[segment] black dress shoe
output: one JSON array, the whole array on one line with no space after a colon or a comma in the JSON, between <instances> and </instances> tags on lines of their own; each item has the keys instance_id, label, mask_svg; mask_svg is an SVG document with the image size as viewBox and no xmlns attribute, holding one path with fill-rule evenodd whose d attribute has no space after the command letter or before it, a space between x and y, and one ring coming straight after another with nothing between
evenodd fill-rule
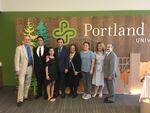
<instances>
[{"instance_id":1,"label":"black dress shoe","mask_svg":"<svg viewBox=\"0 0 150 113\"><path fill-rule=\"evenodd\" d=\"M17 101L17 107L21 107L23 103L24 102L19 101L18 103Z\"/></svg>"},{"instance_id":2,"label":"black dress shoe","mask_svg":"<svg viewBox=\"0 0 150 113\"><path fill-rule=\"evenodd\" d=\"M73 93L69 93L69 96L73 96Z\"/></svg>"},{"instance_id":3,"label":"black dress shoe","mask_svg":"<svg viewBox=\"0 0 150 113\"><path fill-rule=\"evenodd\" d=\"M42 95L36 95L35 98L36 99L40 98Z\"/></svg>"},{"instance_id":4,"label":"black dress shoe","mask_svg":"<svg viewBox=\"0 0 150 113\"><path fill-rule=\"evenodd\" d=\"M104 99L104 103L109 100L107 99L110 97L105 97Z\"/></svg>"},{"instance_id":5,"label":"black dress shoe","mask_svg":"<svg viewBox=\"0 0 150 113\"><path fill-rule=\"evenodd\" d=\"M43 96L44 100L47 100L49 98L47 97L49 96L45 95Z\"/></svg>"},{"instance_id":6,"label":"black dress shoe","mask_svg":"<svg viewBox=\"0 0 150 113\"><path fill-rule=\"evenodd\" d=\"M61 94L61 98L65 98L65 94Z\"/></svg>"},{"instance_id":7,"label":"black dress shoe","mask_svg":"<svg viewBox=\"0 0 150 113\"><path fill-rule=\"evenodd\" d=\"M114 103L114 101L110 100L108 100L103 103Z\"/></svg>"},{"instance_id":8,"label":"black dress shoe","mask_svg":"<svg viewBox=\"0 0 150 113\"><path fill-rule=\"evenodd\" d=\"M77 94L73 94L72 97L72 98L76 98L77 96Z\"/></svg>"}]
</instances>

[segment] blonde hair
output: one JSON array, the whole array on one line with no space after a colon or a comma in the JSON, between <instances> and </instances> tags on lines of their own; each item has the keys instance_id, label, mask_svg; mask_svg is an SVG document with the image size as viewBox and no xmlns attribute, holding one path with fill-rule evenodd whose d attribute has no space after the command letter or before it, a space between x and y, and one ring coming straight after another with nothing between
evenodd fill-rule
<instances>
[{"instance_id":1,"label":"blonde hair","mask_svg":"<svg viewBox=\"0 0 150 113\"><path fill-rule=\"evenodd\" d=\"M96 46L96 53L98 50L98 45L101 45L103 53L103 55L105 51L105 47L104 43L100 42L98 42Z\"/></svg>"}]
</instances>

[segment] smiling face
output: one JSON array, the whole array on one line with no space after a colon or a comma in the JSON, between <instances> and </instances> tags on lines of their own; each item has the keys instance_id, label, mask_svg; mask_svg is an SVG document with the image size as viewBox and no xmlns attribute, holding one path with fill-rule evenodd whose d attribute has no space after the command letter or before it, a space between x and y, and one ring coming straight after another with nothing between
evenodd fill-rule
<instances>
[{"instance_id":1,"label":"smiling face","mask_svg":"<svg viewBox=\"0 0 150 113\"><path fill-rule=\"evenodd\" d=\"M64 43L62 39L58 39L60 40L57 40L58 47L62 47Z\"/></svg>"},{"instance_id":2,"label":"smiling face","mask_svg":"<svg viewBox=\"0 0 150 113\"><path fill-rule=\"evenodd\" d=\"M88 51L89 49L89 44L88 43L84 43L83 45L83 49L84 51Z\"/></svg>"},{"instance_id":3,"label":"smiling face","mask_svg":"<svg viewBox=\"0 0 150 113\"><path fill-rule=\"evenodd\" d=\"M107 44L106 52L107 50L107 52L111 52L113 48L111 47L113 47L112 44Z\"/></svg>"},{"instance_id":4,"label":"smiling face","mask_svg":"<svg viewBox=\"0 0 150 113\"><path fill-rule=\"evenodd\" d=\"M38 46L43 46L44 42L42 38L38 38L37 40Z\"/></svg>"},{"instance_id":5,"label":"smiling face","mask_svg":"<svg viewBox=\"0 0 150 113\"><path fill-rule=\"evenodd\" d=\"M54 49L52 48L49 49L49 54L50 56L54 56Z\"/></svg>"},{"instance_id":6,"label":"smiling face","mask_svg":"<svg viewBox=\"0 0 150 113\"><path fill-rule=\"evenodd\" d=\"M70 53L74 53L76 50L75 46L73 44L70 48Z\"/></svg>"},{"instance_id":7,"label":"smiling face","mask_svg":"<svg viewBox=\"0 0 150 113\"><path fill-rule=\"evenodd\" d=\"M100 52L104 49L103 48L101 44L98 44L97 47L97 51Z\"/></svg>"},{"instance_id":8,"label":"smiling face","mask_svg":"<svg viewBox=\"0 0 150 113\"><path fill-rule=\"evenodd\" d=\"M30 41L30 37L28 36L24 36L23 41L24 44L29 45Z\"/></svg>"}]
</instances>

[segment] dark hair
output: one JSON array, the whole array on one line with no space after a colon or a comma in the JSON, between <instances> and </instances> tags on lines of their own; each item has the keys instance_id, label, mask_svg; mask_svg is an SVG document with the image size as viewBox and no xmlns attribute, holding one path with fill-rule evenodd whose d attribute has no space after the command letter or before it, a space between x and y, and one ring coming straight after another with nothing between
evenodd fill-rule
<instances>
[{"instance_id":1,"label":"dark hair","mask_svg":"<svg viewBox=\"0 0 150 113\"><path fill-rule=\"evenodd\" d=\"M76 44L71 44L69 47L69 52L72 45L73 46L75 47L75 50L77 53L78 49L76 45Z\"/></svg>"},{"instance_id":2,"label":"dark hair","mask_svg":"<svg viewBox=\"0 0 150 113\"><path fill-rule=\"evenodd\" d=\"M59 38L58 37L57 42L60 40L62 40L64 44L64 39L63 38Z\"/></svg>"},{"instance_id":3,"label":"dark hair","mask_svg":"<svg viewBox=\"0 0 150 113\"><path fill-rule=\"evenodd\" d=\"M48 50L53 49L54 51L54 48L53 47L49 47Z\"/></svg>"},{"instance_id":4,"label":"dark hair","mask_svg":"<svg viewBox=\"0 0 150 113\"><path fill-rule=\"evenodd\" d=\"M82 43L84 44L82 45L87 44L90 46L90 43L86 41Z\"/></svg>"},{"instance_id":5,"label":"dark hair","mask_svg":"<svg viewBox=\"0 0 150 113\"><path fill-rule=\"evenodd\" d=\"M47 55L49 55L49 50L52 49L54 50L55 53L55 51L53 47L49 47L48 50Z\"/></svg>"},{"instance_id":6,"label":"dark hair","mask_svg":"<svg viewBox=\"0 0 150 113\"><path fill-rule=\"evenodd\" d=\"M40 37L43 41L44 40L42 36L38 36L37 39L37 41Z\"/></svg>"}]
</instances>

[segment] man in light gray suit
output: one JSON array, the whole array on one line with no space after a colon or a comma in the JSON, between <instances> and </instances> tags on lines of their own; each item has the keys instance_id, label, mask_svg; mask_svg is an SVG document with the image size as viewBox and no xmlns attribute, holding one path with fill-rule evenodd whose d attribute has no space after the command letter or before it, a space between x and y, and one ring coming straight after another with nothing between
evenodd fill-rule
<instances>
[{"instance_id":1,"label":"man in light gray suit","mask_svg":"<svg viewBox=\"0 0 150 113\"><path fill-rule=\"evenodd\" d=\"M113 45L111 44L107 44L107 48L106 53L104 60L104 77L106 85L108 92L108 98L107 96L104 100L104 103L113 103L115 100L115 90L114 92L115 88L115 83L114 85L115 80L114 80L116 76L116 67L117 57L115 53L113 51Z\"/></svg>"},{"instance_id":2,"label":"man in light gray suit","mask_svg":"<svg viewBox=\"0 0 150 113\"><path fill-rule=\"evenodd\" d=\"M17 77L19 81L18 91L17 100L17 105L18 107L22 105L23 101L29 99L28 94L31 81L33 68L33 57L32 48L33 47L29 46L30 41L30 37L28 36L24 36L23 39L23 44L19 46L16 48L15 59L14 58L15 62L15 69Z\"/></svg>"}]
</instances>

